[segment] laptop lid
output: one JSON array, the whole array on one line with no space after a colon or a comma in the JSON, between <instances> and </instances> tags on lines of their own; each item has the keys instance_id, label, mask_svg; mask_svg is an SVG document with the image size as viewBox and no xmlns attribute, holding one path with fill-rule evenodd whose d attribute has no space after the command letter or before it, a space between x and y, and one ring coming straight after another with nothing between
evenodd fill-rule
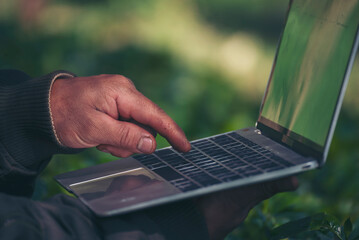
<instances>
[{"instance_id":1,"label":"laptop lid","mask_svg":"<svg viewBox=\"0 0 359 240\"><path fill-rule=\"evenodd\" d=\"M323 0L319 1L307 0L291 0L285 27L281 37L267 87L263 98L257 125L263 134L289 147L300 154L313 157L318 160L319 165L323 165L326 159L346 88L358 45L359 7L359 0Z\"/></svg>"}]
</instances>

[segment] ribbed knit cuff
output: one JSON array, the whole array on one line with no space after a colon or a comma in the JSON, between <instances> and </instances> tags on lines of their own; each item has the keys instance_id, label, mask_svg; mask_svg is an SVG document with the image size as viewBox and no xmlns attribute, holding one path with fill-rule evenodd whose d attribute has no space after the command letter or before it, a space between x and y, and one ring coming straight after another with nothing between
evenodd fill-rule
<instances>
[{"instance_id":1,"label":"ribbed knit cuff","mask_svg":"<svg viewBox=\"0 0 359 240\"><path fill-rule=\"evenodd\" d=\"M51 122L51 126L54 138L55 138L56 143L63 147L65 147L61 142L59 138L58 137L54 124L51 107L51 99L52 87L54 83L57 79L70 78L74 77L74 75L68 72L56 72L52 74L50 86L48 93L48 106L49 114Z\"/></svg>"},{"instance_id":2,"label":"ribbed knit cuff","mask_svg":"<svg viewBox=\"0 0 359 240\"><path fill-rule=\"evenodd\" d=\"M1 103L0 106L0 135L1 141L14 160L13 166L19 167L38 172L48 163L43 160L49 158L56 153L78 152L76 150L64 147L60 145L55 136L50 112L49 108L50 90L53 83L56 79L72 77L75 75L65 71L57 71L42 77L33 79L14 85L0 88Z\"/></svg>"}]
</instances>

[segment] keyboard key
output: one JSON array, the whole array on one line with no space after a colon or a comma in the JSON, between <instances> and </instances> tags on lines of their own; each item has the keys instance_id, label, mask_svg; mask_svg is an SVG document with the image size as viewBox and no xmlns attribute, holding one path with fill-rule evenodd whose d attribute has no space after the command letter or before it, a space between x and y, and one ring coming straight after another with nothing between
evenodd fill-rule
<instances>
[{"instance_id":1,"label":"keyboard key","mask_svg":"<svg viewBox=\"0 0 359 240\"><path fill-rule=\"evenodd\" d=\"M233 160L222 162L224 165L230 169L235 169L241 167L248 166L248 163L245 162L239 159L235 159Z\"/></svg>"},{"instance_id":2,"label":"keyboard key","mask_svg":"<svg viewBox=\"0 0 359 240\"><path fill-rule=\"evenodd\" d=\"M156 155L162 158L165 157L172 156L170 155L175 155L176 153L171 149L162 149L164 150L159 150L155 152Z\"/></svg>"},{"instance_id":3,"label":"keyboard key","mask_svg":"<svg viewBox=\"0 0 359 240\"><path fill-rule=\"evenodd\" d=\"M214 184L221 183L218 180L212 177L206 173L204 172L198 172L200 173L192 174L187 174L190 178L191 179L192 179L198 183L203 186L209 186Z\"/></svg>"},{"instance_id":4,"label":"keyboard key","mask_svg":"<svg viewBox=\"0 0 359 240\"><path fill-rule=\"evenodd\" d=\"M194 183L187 179L183 179L185 178L177 180L170 181L171 184L178 188L182 191L184 192L196 189L200 187L200 186Z\"/></svg>"},{"instance_id":5,"label":"keyboard key","mask_svg":"<svg viewBox=\"0 0 359 240\"><path fill-rule=\"evenodd\" d=\"M220 145L224 145L229 144L234 142L234 140L226 135L222 135L215 137L211 139L211 140Z\"/></svg>"},{"instance_id":6,"label":"keyboard key","mask_svg":"<svg viewBox=\"0 0 359 240\"><path fill-rule=\"evenodd\" d=\"M179 156L175 157L177 158L163 159L162 159L163 161L172 166L175 167L187 164L189 162L185 160Z\"/></svg>"},{"instance_id":7,"label":"keyboard key","mask_svg":"<svg viewBox=\"0 0 359 240\"><path fill-rule=\"evenodd\" d=\"M212 144L211 142L206 139L198 141L192 143L191 145L196 147L200 147L200 146L204 147Z\"/></svg>"},{"instance_id":8,"label":"keyboard key","mask_svg":"<svg viewBox=\"0 0 359 240\"><path fill-rule=\"evenodd\" d=\"M165 165L161 160L157 158L153 155L139 154L141 155L137 155L133 157L141 163L141 164L145 165L148 169L152 170L157 168L165 166Z\"/></svg>"},{"instance_id":9,"label":"keyboard key","mask_svg":"<svg viewBox=\"0 0 359 240\"><path fill-rule=\"evenodd\" d=\"M232 174L232 172L228 170L223 167L218 167L220 168L216 168L209 170L207 170L209 173L217 177L217 178L221 178L220 176Z\"/></svg>"},{"instance_id":10,"label":"keyboard key","mask_svg":"<svg viewBox=\"0 0 359 240\"><path fill-rule=\"evenodd\" d=\"M155 162L160 162L160 160L158 159L153 155L139 154L141 155L136 155L132 158L134 158L139 161L142 162L150 162L148 163Z\"/></svg>"},{"instance_id":11,"label":"keyboard key","mask_svg":"<svg viewBox=\"0 0 359 240\"><path fill-rule=\"evenodd\" d=\"M193 179L194 176L198 176L199 174L203 174L204 172L200 169L196 169L196 170L184 172L182 174L188 177Z\"/></svg>"},{"instance_id":12,"label":"keyboard key","mask_svg":"<svg viewBox=\"0 0 359 240\"><path fill-rule=\"evenodd\" d=\"M154 169L153 171L157 174L165 179L165 180L170 181L183 178L183 176L178 173L171 168L169 167L161 167L163 168Z\"/></svg>"},{"instance_id":13,"label":"keyboard key","mask_svg":"<svg viewBox=\"0 0 359 240\"><path fill-rule=\"evenodd\" d=\"M207 158L209 158L197 150L191 150L190 152L186 153L182 153L181 156L182 156L186 159L190 160L191 161L199 160Z\"/></svg>"}]
</instances>

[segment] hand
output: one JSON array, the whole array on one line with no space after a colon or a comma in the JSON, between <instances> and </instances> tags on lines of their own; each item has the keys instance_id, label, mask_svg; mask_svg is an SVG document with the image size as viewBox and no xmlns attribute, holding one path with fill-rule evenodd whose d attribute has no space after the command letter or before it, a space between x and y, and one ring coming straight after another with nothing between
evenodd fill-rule
<instances>
[{"instance_id":1,"label":"hand","mask_svg":"<svg viewBox=\"0 0 359 240\"><path fill-rule=\"evenodd\" d=\"M196 200L199 209L202 213L204 215L211 240L223 239L228 234L236 227L242 223L247 216L250 210L256 205L262 201L269 198L277 193L294 190L298 187L298 183L295 177L286 178L257 184L219 192L211 194L201 197Z\"/></svg>"},{"instance_id":2,"label":"hand","mask_svg":"<svg viewBox=\"0 0 359 240\"><path fill-rule=\"evenodd\" d=\"M132 119L142 124L150 126L167 139L174 148L180 151L189 151L191 147L183 132L177 124L161 109L138 91L130 80L120 75L101 75L97 76L72 78L68 79L59 79L54 82L50 96L50 104L55 132L60 142L67 147L78 148L87 148L96 146L100 150L119 157L127 157L134 153L152 153L156 148L156 142L154 137L146 130L132 123L118 120L119 118L128 120Z\"/></svg>"}]
</instances>

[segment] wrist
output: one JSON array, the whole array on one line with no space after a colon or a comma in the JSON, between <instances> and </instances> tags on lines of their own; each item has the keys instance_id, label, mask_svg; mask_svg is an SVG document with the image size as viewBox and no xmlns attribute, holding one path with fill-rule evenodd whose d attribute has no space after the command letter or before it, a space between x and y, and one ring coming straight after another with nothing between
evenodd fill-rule
<instances>
[{"instance_id":1,"label":"wrist","mask_svg":"<svg viewBox=\"0 0 359 240\"><path fill-rule=\"evenodd\" d=\"M56 84L57 85L61 79L68 78L72 78L76 76L74 75L66 72L64 73L59 73L54 76L51 80L50 86L48 99L48 103L49 115L52 129L55 140L58 145L63 146L64 146L60 139L57 131L56 130L55 121L54 123L53 109L56 109L56 101L53 101L53 92Z\"/></svg>"}]
</instances>

